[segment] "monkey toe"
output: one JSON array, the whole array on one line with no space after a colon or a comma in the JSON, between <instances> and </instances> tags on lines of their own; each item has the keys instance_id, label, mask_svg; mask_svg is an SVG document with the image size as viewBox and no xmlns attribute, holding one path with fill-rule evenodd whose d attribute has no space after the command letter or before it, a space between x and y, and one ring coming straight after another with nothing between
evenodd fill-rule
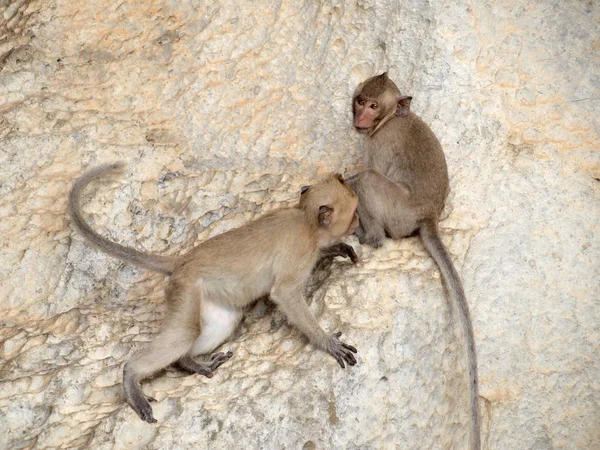
<instances>
[{"instance_id":1,"label":"monkey toe","mask_svg":"<svg viewBox=\"0 0 600 450\"><path fill-rule=\"evenodd\" d=\"M221 365L227 361L233 356L233 351L229 351L225 354L221 352L213 355L212 355L209 366L210 370L213 371L215 370Z\"/></svg>"},{"instance_id":2,"label":"monkey toe","mask_svg":"<svg viewBox=\"0 0 600 450\"><path fill-rule=\"evenodd\" d=\"M233 356L233 352L232 351L228 351L227 353L220 352L212 355L211 357L211 361L212 361L218 358L218 359L222 359L226 360L231 358Z\"/></svg>"},{"instance_id":3,"label":"monkey toe","mask_svg":"<svg viewBox=\"0 0 600 450\"><path fill-rule=\"evenodd\" d=\"M179 367L189 372L199 374L211 378L213 377L213 372L221 365L233 356L233 352L230 351L226 353L220 352L212 355L208 362L198 363L188 356L181 357L178 363Z\"/></svg>"},{"instance_id":4,"label":"monkey toe","mask_svg":"<svg viewBox=\"0 0 600 450\"><path fill-rule=\"evenodd\" d=\"M156 402L156 399L150 396L146 396L147 401L150 402Z\"/></svg>"},{"instance_id":5,"label":"monkey toe","mask_svg":"<svg viewBox=\"0 0 600 450\"><path fill-rule=\"evenodd\" d=\"M179 367L187 371L192 373L196 373L211 378L212 376L212 370L209 365L204 364L200 364L195 361L189 356L183 356L178 362Z\"/></svg>"}]
</instances>

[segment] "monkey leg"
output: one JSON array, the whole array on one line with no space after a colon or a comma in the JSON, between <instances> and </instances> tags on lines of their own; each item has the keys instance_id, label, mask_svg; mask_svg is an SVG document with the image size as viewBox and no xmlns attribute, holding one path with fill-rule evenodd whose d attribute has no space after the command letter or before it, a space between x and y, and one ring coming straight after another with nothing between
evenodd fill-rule
<instances>
[{"instance_id":1,"label":"monkey leg","mask_svg":"<svg viewBox=\"0 0 600 450\"><path fill-rule=\"evenodd\" d=\"M358 353L355 347L345 344L339 340L340 333L336 333L329 335L320 327L308 308L305 301L302 297L301 290L276 286L273 289L270 295L271 298L286 316L290 322L306 335L312 344L329 353L335 358L342 368L345 368L344 362L350 366L354 366L357 362L354 353Z\"/></svg>"},{"instance_id":2,"label":"monkey leg","mask_svg":"<svg viewBox=\"0 0 600 450\"><path fill-rule=\"evenodd\" d=\"M193 343L194 337L187 329L169 329L165 327L164 331L159 334L147 349L143 351L125 364L123 375L125 392L127 401L141 419L149 423L155 423L151 407L141 388L140 381L163 369L181 358L189 349Z\"/></svg>"},{"instance_id":3,"label":"monkey leg","mask_svg":"<svg viewBox=\"0 0 600 450\"><path fill-rule=\"evenodd\" d=\"M411 204L410 190L405 183L395 182L373 169L368 169L347 179L347 183L353 188L359 197L358 213L360 217L360 226L356 233L361 243L366 243L376 248L381 246L387 233L392 239L410 235L416 229L418 224L417 215L414 208Z\"/></svg>"},{"instance_id":4,"label":"monkey leg","mask_svg":"<svg viewBox=\"0 0 600 450\"><path fill-rule=\"evenodd\" d=\"M202 331L197 337L187 355L191 358L196 356L210 353L228 339L235 330L243 315L242 312L229 305L226 305L204 298L201 304L201 315ZM210 359L208 365L213 364Z\"/></svg>"},{"instance_id":5,"label":"monkey leg","mask_svg":"<svg viewBox=\"0 0 600 450\"><path fill-rule=\"evenodd\" d=\"M227 305L222 305L204 298L201 304L201 314L202 330L199 336L195 340L191 348L188 353L179 359L178 364L183 369L193 373L197 373L205 376L211 379L215 370L225 362L231 358L233 354L231 351L224 353L220 352L213 355L206 361L196 362L193 358L199 355L208 353L212 351L224 342L234 331L242 317L242 313L234 308Z\"/></svg>"},{"instance_id":6,"label":"monkey leg","mask_svg":"<svg viewBox=\"0 0 600 450\"><path fill-rule=\"evenodd\" d=\"M149 423L156 423L149 400L144 394L141 388L140 382L175 362L188 353L198 335L200 327L198 301L193 290L186 290L172 282L167 292L167 302L170 307L162 329L148 347L137 354L125 364L123 374L124 389L127 401L141 419Z\"/></svg>"}]
</instances>

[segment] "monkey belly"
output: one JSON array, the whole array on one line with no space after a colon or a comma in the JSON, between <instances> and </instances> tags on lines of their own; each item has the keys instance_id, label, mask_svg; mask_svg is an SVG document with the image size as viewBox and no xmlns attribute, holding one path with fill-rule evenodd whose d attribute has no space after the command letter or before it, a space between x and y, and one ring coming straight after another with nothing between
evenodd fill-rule
<instances>
[{"instance_id":1,"label":"monkey belly","mask_svg":"<svg viewBox=\"0 0 600 450\"><path fill-rule=\"evenodd\" d=\"M201 334L197 337L187 355L194 357L203 354L210 353L228 338L232 334L242 317L242 312L232 307L219 304L208 301L203 301L201 305L202 327Z\"/></svg>"}]
</instances>

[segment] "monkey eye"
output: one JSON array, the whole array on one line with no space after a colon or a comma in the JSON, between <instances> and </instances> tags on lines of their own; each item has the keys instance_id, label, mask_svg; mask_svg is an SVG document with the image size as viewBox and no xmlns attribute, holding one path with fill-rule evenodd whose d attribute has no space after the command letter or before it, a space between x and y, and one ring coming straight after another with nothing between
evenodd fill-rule
<instances>
[{"instance_id":1,"label":"monkey eye","mask_svg":"<svg viewBox=\"0 0 600 450\"><path fill-rule=\"evenodd\" d=\"M369 106L373 109L377 109L378 108L378 104L376 103L374 103Z\"/></svg>"},{"instance_id":2,"label":"monkey eye","mask_svg":"<svg viewBox=\"0 0 600 450\"><path fill-rule=\"evenodd\" d=\"M303 185L305 186L301 186L301 195L302 195L307 192L310 187L311 186Z\"/></svg>"},{"instance_id":3,"label":"monkey eye","mask_svg":"<svg viewBox=\"0 0 600 450\"><path fill-rule=\"evenodd\" d=\"M363 99L358 99L357 102L360 106L364 106L365 102Z\"/></svg>"}]
</instances>

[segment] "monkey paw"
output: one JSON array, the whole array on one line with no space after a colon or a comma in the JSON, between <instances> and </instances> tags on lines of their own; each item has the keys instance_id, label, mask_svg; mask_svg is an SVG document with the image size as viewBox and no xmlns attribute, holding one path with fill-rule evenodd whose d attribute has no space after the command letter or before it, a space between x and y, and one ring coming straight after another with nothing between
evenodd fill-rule
<instances>
[{"instance_id":1,"label":"monkey paw","mask_svg":"<svg viewBox=\"0 0 600 450\"><path fill-rule=\"evenodd\" d=\"M353 247L344 243L339 244L340 248L340 252L339 256L347 258L351 258L350 259L354 265L358 262L358 258L356 253Z\"/></svg>"},{"instance_id":2,"label":"monkey paw","mask_svg":"<svg viewBox=\"0 0 600 450\"><path fill-rule=\"evenodd\" d=\"M327 350L337 361L341 367L341 368L345 368L344 362L350 366L354 366L357 362L355 357L353 353L357 353L357 349L350 345L346 344L339 340L342 333L340 332L332 334Z\"/></svg>"},{"instance_id":3,"label":"monkey paw","mask_svg":"<svg viewBox=\"0 0 600 450\"><path fill-rule=\"evenodd\" d=\"M382 236L378 236L364 235L363 238L359 237L359 242L362 244L366 244L370 246L375 248L379 248L383 246L384 241L384 237Z\"/></svg>"},{"instance_id":4,"label":"monkey paw","mask_svg":"<svg viewBox=\"0 0 600 450\"><path fill-rule=\"evenodd\" d=\"M185 356L179 359L178 364L181 368L189 372L203 375L211 379L214 371L221 365L232 357L233 353L230 351L225 354L221 352L214 354L210 357L209 361L198 363L189 356Z\"/></svg>"},{"instance_id":5,"label":"monkey paw","mask_svg":"<svg viewBox=\"0 0 600 450\"><path fill-rule=\"evenodd\" d=\"M140 396L134 396L128 400L130 405L142 420L148 423L156 423L157 421L153 416L152 408L148 400L155 401L152 397L146 397L142 395Z\"/></svg>"},{"instance_id":6,"label":"monkey paw","mask_svg":"<svg viewBox=\"0 0 600 450\"><path fill-rule=\"evenodd\" d=\"M358 262L358 258L355 251L353 247L347 244L343 243L339 243L335 245L328 248L326 252L326 256L330 256L332 257L339 256L345 258L351 258L352 263L356 264Z\"/></svg>"}]
</instances>

